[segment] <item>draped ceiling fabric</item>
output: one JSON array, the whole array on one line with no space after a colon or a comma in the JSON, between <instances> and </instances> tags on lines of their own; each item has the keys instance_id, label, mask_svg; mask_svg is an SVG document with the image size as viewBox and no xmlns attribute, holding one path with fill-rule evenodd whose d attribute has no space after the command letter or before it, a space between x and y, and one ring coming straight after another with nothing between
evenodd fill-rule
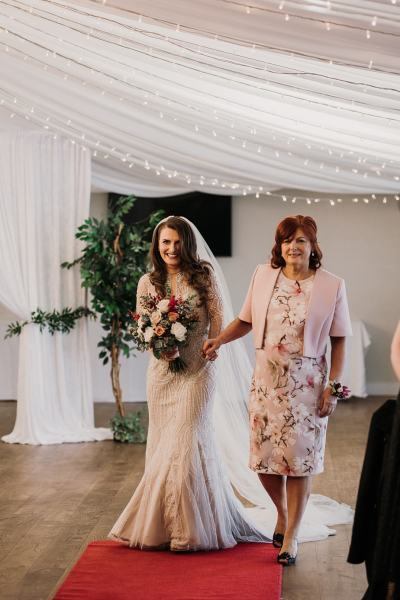
<instances>
[{"instance_id":1,"label":"draped ceiling fabric","mask_svg":"<svg viewBox=\"0 0 400 600\"><path fill-rule=\"evenodd\" d=\"M84 293L80 284L79 269L64 270L60 268L61 262L74 260L80 254L80 244L74 237L75 228L88 216L90 191L90 157L85 148L66 140L54 140L51 134L33 132L0 136L0 276L0 303L20 321L29 320L31 311L60 309L66 306L76 308L84 303ZM12 433L1 438L4 442L15 443L44 444L100 440L112 437L110 429L94 427L93 405L87 333L87 323L82 320L70 334L40 332L38 325L28 324L21 333L19 346L17 419Z\"/></svg>"},{"instance_id":2,"label":"draped ceiling fabric","mask_svg":"<svg viewBox=\"0 0 400 600\"><path fill-rule=\"evenodd\" d=\"M397 194L400 189L400 79L400 1L337 0L253 0L247 3L233 0L101 0L2 0L0 7L0 102L11 115L24 116L31 124L82 143L91 150L93 159L93 182L97 189L151 196L178 193L195 189L222 194L264 193L281 188L309 189L317 193Z\"/></svg>"}]
</instances>

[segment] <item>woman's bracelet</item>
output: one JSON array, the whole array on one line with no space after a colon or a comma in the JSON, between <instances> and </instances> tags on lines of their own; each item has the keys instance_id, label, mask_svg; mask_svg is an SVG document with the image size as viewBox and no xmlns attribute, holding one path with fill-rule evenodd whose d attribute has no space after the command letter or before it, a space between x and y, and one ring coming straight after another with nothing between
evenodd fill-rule
<instances>
[{"instance_id":1,"label":"woman's bracelet","mask_svg":"<svg viewBox=\"0 0 400 600\"><path fill-rule=\"evenodd\" d=\"M351 393L351 391L347 386L343 386L341 383L336 380L329 380L328 385L329 386L331 395L335 397L339 400L341 400L345 399L349 397Z\"/></svg>"}]
</instances>

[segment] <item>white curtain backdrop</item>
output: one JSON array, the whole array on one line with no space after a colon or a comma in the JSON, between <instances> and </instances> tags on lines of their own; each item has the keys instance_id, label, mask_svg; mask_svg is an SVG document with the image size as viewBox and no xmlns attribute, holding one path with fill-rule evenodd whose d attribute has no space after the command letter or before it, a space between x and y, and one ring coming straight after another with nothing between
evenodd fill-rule
<instances>
[{"instance_id":1,"label":"white curtain backdrop","mask_svg":"<svg viewBox=\"0 0 400 600\"><path fill-rule=\"evenodd\" d=\"M90 156L86 149L68 140L56 139L50 134L34 133L0 135L0 256L0 303L19 320L29 319L30 313L39 307L46 310L68 306L74 308L84 303L83 291L80 286L79 269L63 270L59 266L63 260L72 260L79 255L80 245L74 237L75 229L88 216L90 185ZM87 323L82 322L68 335L59 333L52 336L47 332L40 333L37 325L26 325L20 338L17 395L17 418L13 432L3 437L3 441L13 443L46 444L107 439L111 437L110 429L94 427L90 366L87 337Z\"/></svg>"},{"instance_id":2,"label":"white curtain backdrop","mask_svg":"<svg viewBox=\"0 0 400 600\"><path fill-rule=\"evenodd\" d=\"M105 3L88 0L4 0L0 5L0 72L1 76L0 103L9 114L82 143L91 150L94 162L93 182L97 189L150 196L164 195L196 189L223 194L265 193L281 188L296 188L336 194L398 193L400 188L400 94L398 53L400 36L400 3L359 0L341 2L257 0L249 4L238 0L200 0L195 3L184 0L109 0Z\"/></svg>"}]
</instances>

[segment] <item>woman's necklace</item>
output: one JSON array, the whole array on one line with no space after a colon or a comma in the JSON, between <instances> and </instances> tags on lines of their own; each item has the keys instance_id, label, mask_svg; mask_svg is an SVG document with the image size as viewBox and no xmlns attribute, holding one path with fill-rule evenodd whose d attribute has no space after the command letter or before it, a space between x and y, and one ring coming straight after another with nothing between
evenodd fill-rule
<instances>
[{"instance_id":1,"label":"woman's necklace","mask_svg":"<svg viewBox=\"0 0 400 600\"><path fill-rule=\"evenodd\" d=\"M171 297L172 295L176 296L178 291L179 285L181 281L182 277L182 273L183 272L179 271L175 273L167 273L167 277L165 286L166 292L167 297ZM175 291L173 294L173 286L172 282L173 280L173 276L175 276Z\"/></svg>"}]
</instances>

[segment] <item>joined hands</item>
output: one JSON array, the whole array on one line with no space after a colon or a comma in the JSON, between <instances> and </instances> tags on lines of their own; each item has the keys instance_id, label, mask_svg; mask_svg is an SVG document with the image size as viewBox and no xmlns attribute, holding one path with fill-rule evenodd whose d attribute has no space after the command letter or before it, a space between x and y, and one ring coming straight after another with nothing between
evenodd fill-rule
<instances>
[{"instance_id":1,"label":"joined hands","mask_svg":"<svg viewBox=\"0 0 400 600\"><path fill-rule=\"evenodd\" d=\"M218 353L217 351L220 347L221 344L217 341L217 337L212 339L208 339L204 342L202 350L202 356L207 360L213 361L218 357Z\"/></svg>"}]
</instances>

